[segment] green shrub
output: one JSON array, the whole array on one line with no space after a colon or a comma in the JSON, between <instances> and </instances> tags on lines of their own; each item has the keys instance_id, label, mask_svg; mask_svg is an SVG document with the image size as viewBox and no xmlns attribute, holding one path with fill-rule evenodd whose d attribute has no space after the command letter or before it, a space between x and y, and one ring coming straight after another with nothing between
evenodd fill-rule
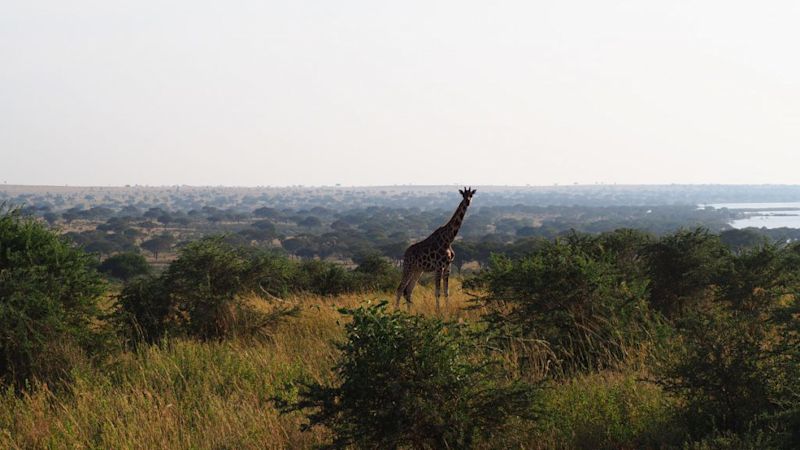
<instances>
[{"instance_id":1,"label":"green shrub","mask_svg":"<svg viewBox=\"0 0 800 450\"><path fill-rule=\"evenodd\" d=\"M659 358L658 373L660 384L683 400L682 416L695 437L701 439L722 433L719 438L708 442L729 439L729 435L748 441L752 436L769 435L771 443L794 449L800 444L800 339L800 303L796 294L800 292L793 271L788 271L784 261L786 255L772 247L767 246L744 251L732 259L728 273L721 277L718 286L707 295L711 297L683 315L676 323L679 336Z\"/></svg>"},{"instance_id":2,"label":"green shrub","mask_svg":"<svg viewBox=\"0 0 800 450\"><path fill-rule=\"evenodd\" d=\"M115 316L122 331L131 342L155 342L165 335L175 323L176 308L165 286L162 278L154 276L146 276L133 279L126 284L117 298L118 311Z\"/></svg>"},{"instance_id":3,"label":"green shrub","mask_svg":"<svg viewBox=\"0 0 800 450\"><path fill-rule=\"evenodd\" d=\"M385 303L346 311L353 319L346 327L347 341L339 347L343 353L336 369L339 381L331 387L315 383L307 385L300 395L300 401L288 406L286 410L311 408L309 425L324 425L334 433L333 447L339 448L354 445L361 448L471 448L481 441L486 443L515 416L530 418L535 390L529 385L510 379L501 366L483 353L465 326L401 312L386 312Z\"/></svg>"},{"instance_id":4,"label":"green shrub","mask_svg":"<svg viewBox=\"0 0 800 450\"><path fill-rule=\"evenodd\" d=\"M740 432L746 430L760 413L774 411L775 403L771 397L769 376L771 371L770 363L763 358L762 346L766 345L766 328L757 322L718 306L707 311L690 313L683 321L680 339L674 342L669 360L660 373L663 386L685 400L685 416L694 435L701 436L717 430Z\"/></svg>"},{"instance_id":5,"label":"green shrub","mask_svg":"<svg viewBox=\"0 0 800 450\"><path fill-rule=\"evenodd\" d=\"M650 283L650 303L653 308L669 318L679 317L683 312L698 307L697 302L706 299L705 291L717 284L721 275L730 269L730 251L721 241L719 236L711 234L707 229L699 228L693 231L682 230L663 237L646 248L646 254Z\"/></svg>"},{"instance_id":6,"label":"green shrub","mask_svg":"<svg viewBox=\"0 0 800 450\"><path fill-rule=\"evenodd\" d=\"M43 381L56 381L67 376L72 364L84 354L95 355L106 347L108 334L98 325L102 316L98 303L106 288L102 278L94 269L95 259L79 250L35 220L23 217L16 210L0 210L0 379L20 386L34 377Z\"/></svg>"},{"instance_id":7,"label":"green shrub","mask_svg":"<svg viewBox=\"0 0 800 450\"><path fill-rule=\"evenodd\" d=\"M204 339L218 338L230 335L234 332L234 318L243 305L236 299L241 290L249 268L248 260L232 246L219 237L200 239L188 244L180 249L178 258L169 265L164 280L172 301L182 311L186 313L187 319L185 325L187 334Z\"/></svg>"},{"instance_id":8,"label":"green shrub","mask_svg":"<svg viewBox=\"0 0 800 450\"><path fill-rule=\"evenodd\" d=\"M348 271L342 266L328 262L316 260L308 260L300 263L294 283L295 289L309 292L320 295L329 296L339 295L344 293L356 291L356 285L352 273Z\"/></svg>"},{"instance_id":9,"label":"green shrub","mask_svg":"<svg viewBox=\"0 0 800 450\"><path fill-rule=\"evenodd\" d=\"M117 317L130 337L150 342L160 339L165 333L182 334L203 339L224 338L239 334L251 334L259 332L282 317L296 313L298 309L283 303L267 309L257 308L245 301L245 293L254 292L273 300L294 292L308 292L320 295L333 295L394 287L399 275L389 262L379 257L367 257L354 272L332 262L313 260L296 263L283 255L233 243L225 236L211 236L187 244L179 250L178 256L161 276L130 280L118 297L119 313Z\"/></svg>"},{"instance_id":10,"label":"green shrub","mask_svg":"<svg viewBox=\"0 0 800 450\"><path fill-rule=\"evenodd\" d=\"M356 278L356 283L360 291L390 291L396 288L400 281L401 273L392 263L382 256L374 254L370 254L357 261L358 265L353 274Z\"/></svg>"},{"instance_id":11,"label":"green shrub","mask_svg":"<svg viewBox=\"0 0 800 450\"><path fill-rule=\"evenodd\" d=\"M646 300L646 281L616 267L617 255L590 241L578 237L545 243L531 255L515 260L495 255L491 260L489 268L468 284L469 288L482 288L483 292L476 300L489 310L484 317L492 329L501 331L501 335L541 340L547 343L560 369L568 372L599 369L610 366L624 358L628 348L650 338L656 323L650 316Z\"/></svg>"},{"instance_id":12,"label":"green shrub","mask_svg":"<svg viewBox=\"0 0 800 450\"><path fill-rule=\"evenodd\" d=\"M120 310L118 317L134 331L130 336L150 342L160 339L166 333L181 334L200 339L222 339L240 335L252 335L260 333L280 319L298 312L297 307L279 306L260 308L248 301L245 294L272 276L279 276L278 282L270 285L279 289L288 277L286 267L271 258L227 243L224 236L214 236L201 239L182 247L176 260L171 263L165 273L158 277L136 279L126 285L117 299Z\"/></svg>"},{"instance_id":13,"label":"green shrub","mask_svg":"<svg viewBox=\"0 0 800 450\"><path fill-rule=\"evenodd\" d=\"M297 264L290 260L284 255L260 250L258 251L251 251L249 274L246 281L246 288L256 291L269 296L283 297L294 291L299 290L294 284L298 272Z\"/></svg>"},{"instance_id":14,"label":"green shrub","mask_svg":"<svg viewBox=\"0 0 800 450\"><path fill-rule=\"evenodd\" d=\"M151 271L151 267L140 253L130 252L123 252L110 257L103 261L97 269L101 272L121 280L126 281L138 276L148 275Z\"/></svg>"},{"instance_id":15,"label":"green shrub","mask_svg":"<svg viewBox=\"0 0 800 450\"><path fill-rule=\"evenodd\" d=\"M394 289L399 281L400 273L388 260L377 255L368 255L358 261L360 265L354 270L347 270L342 266L332 262L316 260L306 260L296 266L293 278L289 281L290 289L296 292L301 291L326 296L333 296L348 293L373 291L377 290L384 291Z\"/></svg>"}]
</instances>

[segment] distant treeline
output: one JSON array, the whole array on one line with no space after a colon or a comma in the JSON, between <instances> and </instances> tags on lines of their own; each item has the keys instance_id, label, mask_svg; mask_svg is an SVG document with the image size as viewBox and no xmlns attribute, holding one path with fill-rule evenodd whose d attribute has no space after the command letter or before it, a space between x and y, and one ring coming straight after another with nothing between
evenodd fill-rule
<instances>
[{"instance_id":1,"label":"distant treeline","mask_svg":"<svg viewBox=\"0 0 800 450\"><path fill-rule=\"evenodd\" d=\"M156 260L166 254L168 261L181 245L205 236L223 233L243 244L272 249L303 259L329 259L350 264L368 254L377 253L397 261L408 244L425 237L448 219L459 199L456 190L445 187L330 188L203 188L180 187L160 188L137 187L121 188L27 188L10 186L0 190L0 202L21 207L23 213L39 217L87 250L104 258L120 252L143 251ZM740 217L741 211L697 207L701 202L792 201L800 195L799 186L557 186L530 188L481 187L455 243L459 266L466 262L487 263L489 253L509 251L531 238L551 239L573 232L600 233L622 228L641 229L661 236L681 228L705 227L715 232L730 230L729 222ZM757 231L774 242L796 240L800 233L791 229Z\"/></svg>"}]
</instances>

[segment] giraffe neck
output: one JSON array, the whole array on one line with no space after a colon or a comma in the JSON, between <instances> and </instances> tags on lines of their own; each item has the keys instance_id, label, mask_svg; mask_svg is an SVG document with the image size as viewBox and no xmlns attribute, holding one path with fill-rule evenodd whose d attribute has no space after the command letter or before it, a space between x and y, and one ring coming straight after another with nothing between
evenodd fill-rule
<instances>
[{"instance_id":1,"label":"giraffe neck","mask_svg":"<svg viewBox=\"0 0 800 450\"><path fill-rule=\"evenodd\" d=\"M442 237L448 244L453 242L460 228L468 206L466 200L462 200L452 217L443 227Z\"/></svg>"}]
</instances>

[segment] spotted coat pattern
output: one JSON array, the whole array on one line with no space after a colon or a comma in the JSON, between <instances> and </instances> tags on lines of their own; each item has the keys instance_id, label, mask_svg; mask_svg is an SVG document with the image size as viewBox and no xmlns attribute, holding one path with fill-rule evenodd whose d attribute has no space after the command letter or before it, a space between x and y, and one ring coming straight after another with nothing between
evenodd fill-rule
<instances>
[{"instance_id":1,"label":"spotted coat pattern","mask_svg":"<svg viewBox=\"0 0 800 450\"><path fill-rule=\"evenodd\" d=\"M458 232L471 201L472 197L476 190L469 188L463 190L459 190L462 196L462 200L452 217L446 224L439 228L424 240L412 245L405 251L403 261L403 273L402 280L396 291L396 306L399 306L401 296L405 298L407 307L412 304L412 293L421 275L426 272L433 272L435 281L435 290L436 308L438 312L442 281L444 285L444 294L446 304L449 296L449 281L450 267L456 255L451 246Z\"/></svg>"}]
</instances>

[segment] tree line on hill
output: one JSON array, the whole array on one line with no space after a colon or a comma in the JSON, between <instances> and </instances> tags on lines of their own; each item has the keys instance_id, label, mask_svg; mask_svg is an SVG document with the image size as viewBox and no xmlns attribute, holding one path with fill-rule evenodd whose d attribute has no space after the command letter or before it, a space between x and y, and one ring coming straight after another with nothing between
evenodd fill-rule
<instances>
[{"instance_id":1,"label":"tree line on hill","mask_svg":"<svg viewBox=\"0 0 800 450\"><path fill-rule=\"evenodd\" d=\"M451 211L447 209L393 208L375 206L337 211L319 206L304 210L264 206L249 210L230 207L225 209L210 206L189 210L172 210L162 205L142 209L129 205L115 210L106 207L72 208L62 213L62 219L54 213L37 214L88 251L106 257L121 252L143 250L155 260L186 243L204 236L225 233L243 245L252 245L278 250L299 258L315 258L350 262L371 253L379 253L390 259L399 260L410 242L423 238L447 219ZM596 233L622 228L640 229L661 235L682 227L702 226L720 232L729 231L728 222L738 214L727 210L698 209L694 206L542 206L517 205L513 206L478 206L470 211L457 242L457 270L468 261L486 265L489 253L511 251L533 239L552 239L573 231ZM800 236L800 230L779 229L775 230L749 230L775 241L795 240Z\"/></svg>"}]
</instances>

